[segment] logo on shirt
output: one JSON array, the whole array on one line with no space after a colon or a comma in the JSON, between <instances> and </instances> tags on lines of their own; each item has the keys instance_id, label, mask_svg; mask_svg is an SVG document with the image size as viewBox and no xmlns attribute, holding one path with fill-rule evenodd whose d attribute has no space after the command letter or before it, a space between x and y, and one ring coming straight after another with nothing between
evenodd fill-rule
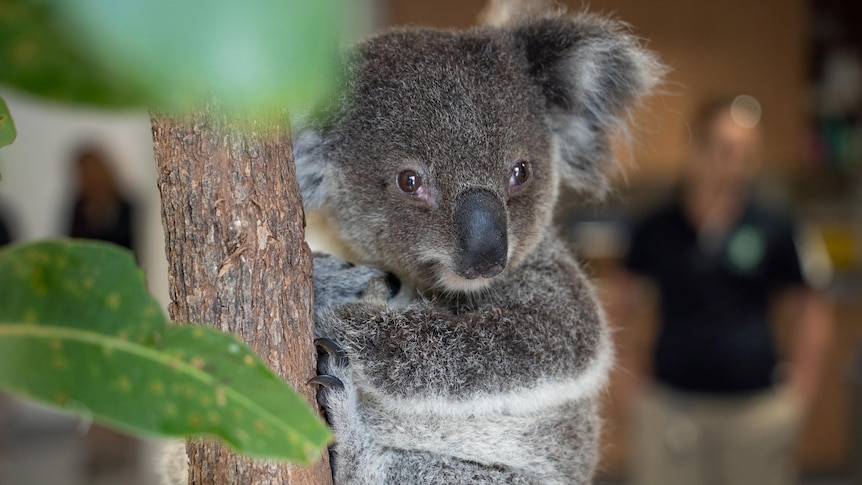
<instances>
[{"instance_id":1,"label":"logo on shirt","mask_svg":"<svg viewBox=\"0 0 862 485\"><path fill-rule=\"evenodd\" d=\"M731 236L728 242L726 253L728 261L733 269L740 273L749 273L758 267L764 256L766 243L764 234L756 228L749 225L742 225Z\"/></svg>"}]
</instances>

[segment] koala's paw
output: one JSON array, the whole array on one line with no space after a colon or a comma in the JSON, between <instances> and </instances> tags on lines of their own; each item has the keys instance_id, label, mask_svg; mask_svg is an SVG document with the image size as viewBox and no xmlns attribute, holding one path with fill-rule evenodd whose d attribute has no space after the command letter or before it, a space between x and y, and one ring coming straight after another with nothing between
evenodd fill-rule
<instances>
[{"instance_id":1,"label":"koala's paw","mask_svg":"<svg viewBox=\"0 0 862 485\"><path fill-rule=\"evenodd\" d=\"M344 383L346 379L349 383L349 362L345 352L335 341L327 338L316 338L315 343L318 350L317 376L309 380L309 384L314 384L318 386L317 393L317 400L323 411L330 425L334 425L332 417L338 410L332 407L348 398Z\"/></svg>"},{"instance_id":2,"label":"koala's paw","mask_svg":"<svg viewBox=\"0 0 862 485\"><path fill-rule=\"evenodd\" d=\"M394 275L370 266L352 264L327 254L315 253L313 260L314 298L314 309L316 314L343 303L359 300L369 301L384 304L396 295L400 289L400 282Z\"/></svg>"},{"instance_id":3,"label":"koala's paw","mask_svg":"<svg viewBox=\"0 0 862 485\"><path fill-rule=\"evenodd\" d=\"M325 338L319 338L314 341L318 349L318 376L309 380L309 384L317 385L317 400L335 436L335 443L330 449L330 460L334 477L339 477L341 482L351 482L345 476L355 472L358 465L367 461L361 458L364 454L371 453L374 447L367 433L360 414L357 393L350 371L348 359L345 352L335 341Z\"/></svg>"}]
</instances>

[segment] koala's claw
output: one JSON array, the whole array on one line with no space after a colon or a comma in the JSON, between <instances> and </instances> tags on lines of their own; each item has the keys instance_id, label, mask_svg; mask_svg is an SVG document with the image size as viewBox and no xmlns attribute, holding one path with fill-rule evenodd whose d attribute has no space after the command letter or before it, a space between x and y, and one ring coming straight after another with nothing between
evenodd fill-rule
<instances>
[{"instance_id":1,"label":"koala's claw","mask_svg":"<svg viewBox=\"0 0 862 485\"><path fill-rule=\"evenodd\" d=\"M334 359L335 365L343 367L348 365L349 361L345 352L341 346L333 340L326 338L318 338L313 341L318 350L318 373L325 373L330 359Z\"/></svg>"},{"instance_id":2,"label":"koala's claw","mask_svg":"<svg viewBox=\"0 0 862 485\"><path fill-rule=\"evenodd\" d=\"M318 385L322 388L327 390L344 391L344 385L341 380L331 375L318 375L308 381L308 384L314 384Z\"/></svg>"},{"instance_id":3,"label":"koala's claw","mask_svg":"<svg viewBox=\"0 0 862 485\"><path fill-rule=\"evenodd\" d=\"M329 392L334 391L339 392L344 391L344 385L341 380L331 375L327 375L319 375L309 380L307 384L314 384L318 386L316 397L318 405L322 408L324 416L331 425L330 416L330 404L328 398Z\"/></svg>"},{"instance_id":4,"label":"koala's claw","mask_svg":"<svg viewBox=\"0 0 862 485\"><path fill-rule=\"evenodd\" d=\"M328 397L332 392L344 392L345 386L342 380L330 374L334 370L338 368L346 368L348 361L347 355L341 346L333 340L326 338L318 338L314 340L318 353L317 372L320 374L309 380L307 384L314 384L318 386L317 397L318 404L322 407L327 417L330 409Z\"/></svg>"}]
</instances>

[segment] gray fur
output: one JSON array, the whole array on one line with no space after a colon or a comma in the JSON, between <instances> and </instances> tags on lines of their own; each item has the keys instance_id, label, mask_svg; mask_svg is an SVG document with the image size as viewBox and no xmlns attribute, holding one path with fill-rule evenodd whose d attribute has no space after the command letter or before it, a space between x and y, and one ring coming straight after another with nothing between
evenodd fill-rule
<instances>
[{"instance_id":1,"label":"gray fur","mask_svg":"<svg viewBox=\"0 0 862 485\"><path fill-rule=\"evenodd\" d=\"M319 314L341 304L354 301L361 298L371 301L376 300L383 302L388 301L392 289L388 283L386 273L374 267L362 265L357 266L353 264L328 255L315 253L313 261L314 289L314 305L315 313Z\"/></svg>"},{"instance_id":2,"label":"gray fur","mask_svg":"<svg viewBox=\"0 0 862 485\"><path fill-rule=\"evenodd\" d=\"M526 24L516 30L516 36L525 47L532 76L539 80L547 102L547 120L554 137L563 181L575 189L601 195L608 187L602 172L602 164L611 158L610 136L624 130L626 108L656 84L665 70L649 52L641 49L624 24L593 15L585 14L576 19L547 18Z\"/></svg>"},{"instance_id":3,"label":"gray fur","mask_svg":"<svg viewBox=\"0 0 862 485\"><path fill-rule=\"evenodd\" d=\"M325 359L322 372L339 378L345 389L327 391L327 413L337 440L332 455L336 484L424 484L483 483L564 484L589 482L597 460L599 424L594 399L602 385L610 358L607 330L588 283L565 249L552 239L541 242L539 249L508 277L494 283L488 291L466 297L417 299L405 309L394 309L378 298L373 301L363 298L318 312L318 333L342 343L351 363L342 367L333 359Z\"/></svg>"},{"instance_id":4,"label":"gray fur","mask_svg":"<svg viewBox=\"0 0 862 485\"><path fill-rule=\"evenodd\" d=\"M476 110L487 104L486 115L515 113L542 117L550 130L553 156L561 162L555 166L565 184L587 193L602 194L607 188L603 164L611 158L609 136L624 131L629 107L658 83L665 70L652 53L642 48L625 24L585 12L573 18L558 14L543 16L509 28L478 28L462 32L421 29L396 29L381 35L354 50L345 65L349 78L342 96L332 102L322 127L306 127L296 141L295 153L302 192L308 209L322 206L324 172L346 143L338 140L346 131L361 137L349 145L360 145L372 154L376 136L391 134L409 138L411 133L429 130L427 140L440 142L435 124L475 136L493 136L487 126L476 127ZM417 147L397 138L386 144L407 153L434 150L434 146ZM364 127L347 121L359 112L367 115L361 121L374 124L378 130L355 133ZM450 97L452 88L472 88L473 97ZM416 87L426 94L417 98L412 110L405 112L403 104L417 94ZM505 106L512 93L530 105ZM453 50L464 49L462 60L453 58ZM416 62L403 65L410 50ZM519 119L511 119L508 128L518 128ZM450 68L465 76L445 76ZM342 129L331 130L333 118ZM488 86L506 87L511 94ZM502 130L497 135L514 135L510 131ZM490 66L496 61L506 65ZM400 116L391 116L398 108Z\"/></svg>"},{"instance_id":5,"label":"gray fur","mask_svg":"<svg viewBox=\"0 0 862 485\"><path fill-rule=\"evenodd\" d=\"M304 163L296 163L296 174L303 198L303 204L306 209L313 209L321 207L325 203L324 196L325 190L324 181L328 164L324 162L323 141L317 132L311 131L304 131L293 135L293 149L295 160L302 160Z\"/></svg>"},{"instance_id":6,"label":"gray fur","mask_svg":"<svg viewBox=\"0 0 862 485\"><path fill-rule=\"evenodd\" d=\"M551 15L506 28L478 28L469 30L395 29L365 41L346 55L344 89L315 126L305 126L296 137L295 160L306 207L324 207L358 266L320 256L315 256L315 315L318 334L340 343L349 359L321 359L320 371L340 379L345 387L324 391L327 414L337 439L332 452L336 485L491 483L540 484L577 484L590 482L597 460L599 424L595 403L612 361L610 337L590 283L550 225L560 183L598 194L607 189L602 166L610 156L609 135L622 129L630 106L656 83L662 68L622 25L600 17ZM463 193L487 192L504 207L508 255L504 271L491 278L468 279L456 271L457 236L452 210ZM396 187L396 175L405 168L422 174L424 199L405 194ZM392 305L384 272L395 274L414 296L404 305ZM530 182L514 191L508 185L511 169L520 159L530 163Z\"/></svg>"}]
</instances>

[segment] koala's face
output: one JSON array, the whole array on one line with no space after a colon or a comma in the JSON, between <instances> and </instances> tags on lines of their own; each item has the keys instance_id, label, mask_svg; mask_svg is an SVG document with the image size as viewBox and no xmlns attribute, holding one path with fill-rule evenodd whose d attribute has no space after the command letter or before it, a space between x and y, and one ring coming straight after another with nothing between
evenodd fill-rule
<instances>
[{"instance_id":1,"label":"koala's face","mask_svg":"<svg viewBox=\"0 0 862 485\"><path fill-rule=\"evenodd\" d=\"M516 265L535 244L542 228L548 223L557 188L556 174L552 166L550 140L535 87L528 84L504 46L488 37L426 31L410 35L396 34L377 38L364 46L355 67L353 98L343 119L330 135L337 150L332 153L327 182L333 215L352 250L366 260L383 266L421 288L436 287L459 291L481 288L492 278Z\"/></svg>"},{"instance_id":2,"label":"koala's face","mask_svg":"<svg viewBox=\"0 0 862 485\"><path fill-rule=\"evenodd\" d=\"M597 32L575 31L571 20L550 19L546 27L527 26L518 31L478 30L469 31L399 30L374 38L358 48L348 62L349 80L340 106L326 125L316 132L300 135L296 141L297 168L306 205L328 207L344 241L363 262L384 267L419 289L465 292L477 290L513 271L536 246L549 224L561 177L576 186L600 181L592 160L607 152L605 134L617 108L602 105L632 94L615 92L611 84L601 94L608 97L596 106L579 106L577 96L590 100L584 83L596 83L605 74L594 58L576 59L586 48L576 44L591 35L620 36L603 25L588 25ZM607 60L618 65L629 53ZM585 74L571 66L573 59L585 70Z\"/></svg>"}]
</instances>

